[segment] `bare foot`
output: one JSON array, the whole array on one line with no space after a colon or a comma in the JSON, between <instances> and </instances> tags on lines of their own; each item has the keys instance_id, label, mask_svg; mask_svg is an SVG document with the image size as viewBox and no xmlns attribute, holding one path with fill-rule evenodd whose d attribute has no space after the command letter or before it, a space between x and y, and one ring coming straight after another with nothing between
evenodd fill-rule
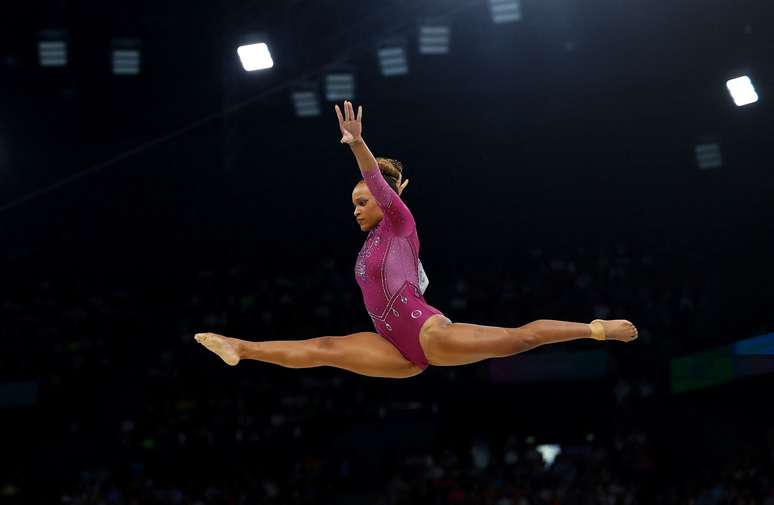
<instances>
[{"instance_id":1,"label":"bare foot","mask_svg":"<svg viewBox=\"0 0 774 505\"><path fill-rule=\"evenodd\" d=\"M626 342L634 341L638 336L638 332L635 326L628 320L599 320L602 324L605 331L606 340L616 340Z\"/></svg>"},{"instance_id":2,"label":"bare foot","mask_svg":"<svg viewBox=\"0 0 774 505\"><path fill-rule=\"evenodd\" d=\"M234 366L240 361L240 357L238 353L235 345L230 342L233 339L212 333L199 333L195 335L195 340L220 357L225 362L229 365Z\"/></svg>"}]
</instances>

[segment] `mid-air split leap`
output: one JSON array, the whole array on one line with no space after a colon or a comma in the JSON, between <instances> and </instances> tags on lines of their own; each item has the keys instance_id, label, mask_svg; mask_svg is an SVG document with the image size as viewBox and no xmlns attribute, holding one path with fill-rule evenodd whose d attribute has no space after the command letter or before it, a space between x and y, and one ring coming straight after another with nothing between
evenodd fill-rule
<instances>
[{"instance_id":1,"label":"mid-air split leap","mask_svg":"<svg viewBox=\"0 0 774 505\"><path fill-rule=\"evenodd\" d=\"M242 359L258 360L292 368L331 366L374 377L405 378L420 374L428 365L443 366L465 365L492 358L511 356L547 344L587 338L628 342L637 338L637 328L628 320L594 320L590 324L542 319L514 328L487 326L450 321L442 312L427 303L424 297L425 280L419 257L419 240L413 216L400 197L409 180L402 181L402 165L394 160L374 157L362 138L363 107L359 107L356 116L352 104L346 100L343 105L344 111L335 106L342 138L340 142L348 145L356 158L363 179L356 184L352 193L354 216L361 230L368 234L355 263L355 278L361 289L365 305L377 332L364 331L342 336L323 336L305 340L247 341L209 333L196 334L195 339L230 365L235 365Z\"/></svg>"}]
</instances>

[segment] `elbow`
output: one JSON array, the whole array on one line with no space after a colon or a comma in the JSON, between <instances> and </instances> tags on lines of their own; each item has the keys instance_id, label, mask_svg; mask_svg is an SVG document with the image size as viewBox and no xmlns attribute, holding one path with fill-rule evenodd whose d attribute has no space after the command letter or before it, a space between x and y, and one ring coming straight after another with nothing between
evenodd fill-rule
<instances>
[{"instance_id":1,"label":"elbow","mask_svg":"<svg viewBox=\"0 0 774 505\"><path fill-rule=\"evenodd\" d=\"M407 237L411 235L411 234L415 232L415 225L412 223L405 222L400 225L395 227L395 234L401 237Z\"/></svg>"}]
</instances>

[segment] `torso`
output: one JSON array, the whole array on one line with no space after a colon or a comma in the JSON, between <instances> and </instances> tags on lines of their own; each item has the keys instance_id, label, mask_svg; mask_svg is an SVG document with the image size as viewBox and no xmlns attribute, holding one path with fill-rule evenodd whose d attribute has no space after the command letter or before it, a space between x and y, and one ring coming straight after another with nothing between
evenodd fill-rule
<instances>
[{"instance_id":1,"label":"torso","mask_svg":"<svg viewBox=\"0 0 774 505\"><path fill-rule=\"evenodd\" d=\"M386 308L392 298L406 282L419 290L418 264L419 242L416 230L406 237L400 237L391 232L387 223L383 220L377 227L370 231L358 255L355 267L355 274L356 280L361 289L367 310L372 317L384 317Z\"/></svg>"}]
</instances>

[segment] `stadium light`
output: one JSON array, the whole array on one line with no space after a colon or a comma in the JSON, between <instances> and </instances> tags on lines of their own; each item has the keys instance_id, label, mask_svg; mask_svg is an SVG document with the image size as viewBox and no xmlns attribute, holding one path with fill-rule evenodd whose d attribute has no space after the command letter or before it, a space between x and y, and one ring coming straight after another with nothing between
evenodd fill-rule
<instances>
[{"instance_id":1,"label":"stadium light","mask_svg":"<svg viewBox=\"0 0 774 505\"><path fill-rule=\"evenodd\" d=\"M490 0L490 7L492 18L495 23L505 23L519 21L522 19L522 15L521 0Z\"/></svg>"},{"instance_id":2,"label":"stadium light","mask_svg":"<svg viewBox=\"0 0 774 505\"><path fill-rule=\"evenodd\" d=\"M419 53L425 55L436 55L445 54L449 53L451 27L447 22L431 21L426 21L419 26Z\"/></svg>"},{"instance_id":3,"label":"stadium light","mask_svg":"<svg viewBox=\"0 0 774 505\"><path fill-rule=\"evenodd\" d=\"M67 41L67 37L66 32L59 30L47 30L39 32L38 50L39 60L39 64L44 67L62 67L66 66L68 62Z\"/></svg>"},{"instance_id":4,"label":"stadium light","mask_svg":"<svg viewBox=\"0 0 774 505\"><path fill-rule=\"evenodd\" d=\"M114 75L138 75L140 72L141 62L140 41L136 39L126 39L118 38L113 40L112 59L112 71Z\"/></svg>"},{"instance_id":5,"label":"stadium light","mask_svg":"<svg viewBox=\"0 0 774 505\"><path fill-rule=\"evenodd\" d=\"M408 66L406 44L404 40L400 39L393 39L383 41L377 51L382 75L387 77L392 76L408 74Z\"/></svg>"},{"instance_id":6,"label":"stadium light","mask_svg":"<svg viewBox=\"0 0 774 505\"><path fill-rule=\"evenodd\" d=\"M750 78L746 75L727 81L726 85L736 105L740 107L754 103L758 101L759 97Z\"/></svg>"},{"instance_id":7,"label":"stadium light","mask_svg":"<svg viewBox=\"0 0 774 505\"><path fill-rule=\"evenodd\" d=\"M336 68L332 68L325 74L325 92L326 100L331 101L353 100L355 98L354 79L354 74L352 66L337 66Z\"/></svg>"},{"instance_id":8,"label":"stadium light","mask_svg":"<svg viewBox=\"0 0 774 505\"><path fill-rule=\"evenodd\" d=\"M263 70L273 67L274 63L267 44L263 42L258 42L239 46L237 52L240 58L244 70L249 71Z\"/></svg>"},{"instance_id":9,"label":"stadium light","mask_svg":"<svg viewBox=\"0 0 774 505\"><path fill-rule=\"evenodd\" d=\"M715 143L703 143L695 146L695 152L698 168L703 170L719 168L723 166L723 161L719 144Z\"/></svg>"},{"instance_id":10,"label":"stadium light","mask_svg":"<svg viewBox=\"0 0 774 505\"><path fill-rule=\"evenodd\" d=\"M312 82L299 82L291 85L291 99L293 103L296 115L299 117L313 117L321 115L321 108L317 84Z\"/></svg>"}]
</instances>

